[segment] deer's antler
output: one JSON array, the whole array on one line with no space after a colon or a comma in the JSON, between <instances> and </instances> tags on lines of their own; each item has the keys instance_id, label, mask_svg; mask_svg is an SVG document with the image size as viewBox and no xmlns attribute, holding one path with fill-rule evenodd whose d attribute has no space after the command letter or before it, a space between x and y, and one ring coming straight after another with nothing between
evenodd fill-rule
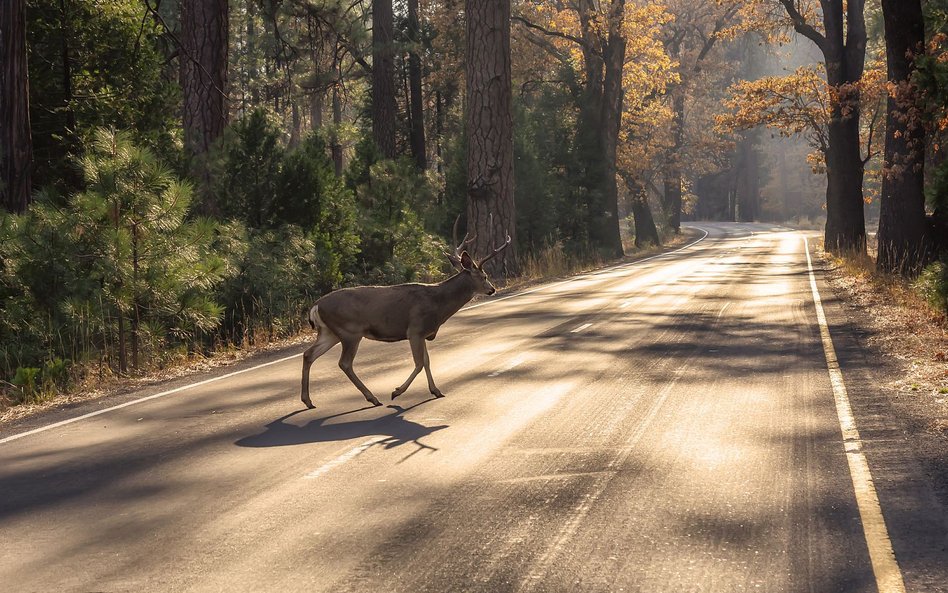
<instances>
[{"instance_id":1,"label":"deer's antler","mask_svg":"<svg viewBox=\"0 0 948 593\"><path fill-rule=\"evenodd\" d=\"M459 214L453 226L453 242L458 245L454 249L453 254L445 252L445 254L456 267L462 267L461 260L461 252L476 239L476 234L469 237L466 234L464 240L458 243L457 233L461 215Z\"/></svg>"},{"instance_id":2,"label":"deer's antler","mask_svg":"<svg viewBox=\"0 0 948 593\"><path fill-rule=\"evenodd\" d=\"M494 248L491 254L490 254L480 261L478 265L481 266L497 255L511 244L512 240L509 234L509 232L505 231L506 239L504 243L499 248ZM492 222L493 216L491 212L489 216L489 226L491 234L491 239L493 238L493 227ZM490 243L493 244L493 239Z\"/></svg>"}]
</instances>

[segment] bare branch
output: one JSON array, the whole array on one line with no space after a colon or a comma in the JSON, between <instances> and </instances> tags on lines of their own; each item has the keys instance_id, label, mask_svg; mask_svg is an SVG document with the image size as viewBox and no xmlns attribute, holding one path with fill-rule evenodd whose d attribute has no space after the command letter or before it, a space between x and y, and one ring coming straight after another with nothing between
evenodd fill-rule
<instances>
[{"instance_id":1,"label":"bare branch","mask_svg":"<svg viewBox=\"0 0 948 593\"><path fill-rule=\"evenodd\" d=\"M814 42L821 50L825 51L826 40L825 36L818 31L806 21L805 17L800 13L795 4L795 0L778 0L784 7L793 24L794 30L798 33Z\"/></svg>"},{"instance_id":2,"label":"bare branch","mask_svg":"<svg viewBox=\"0 0 948 593\"><path fill-rule=\"evenodd\" d=\"M581 39L570 34L550 30L540 25L531 22L521 16L514 15L510 18L514 21L520 23L524 26L537 31L547 36L555 37L567 40L583 47L587 47L587 44Z\"/></svg>"}]
</instances>

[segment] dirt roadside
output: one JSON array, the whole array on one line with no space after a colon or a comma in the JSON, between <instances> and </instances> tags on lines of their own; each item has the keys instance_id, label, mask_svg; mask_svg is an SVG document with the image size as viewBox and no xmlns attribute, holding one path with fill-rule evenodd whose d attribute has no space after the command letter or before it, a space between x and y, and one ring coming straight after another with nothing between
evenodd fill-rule
<instances>
[{"instance_id":1,"label":"dirt roadside","mask_svg":"<svg viewBox=\"0 0 948 593\"><path fill-rule=\"evenodd\" d=\"M849 323L865 331L863 344L870 356L878 362L882 384L876 386L886 394L889 403L904 425L907 438L942 504L948 507L948 360L948 319L935 311L904 282L878 276L872 271L871 262L846 262L822 253L825 279L841 303Z\"/></svg>"}]
</instances>

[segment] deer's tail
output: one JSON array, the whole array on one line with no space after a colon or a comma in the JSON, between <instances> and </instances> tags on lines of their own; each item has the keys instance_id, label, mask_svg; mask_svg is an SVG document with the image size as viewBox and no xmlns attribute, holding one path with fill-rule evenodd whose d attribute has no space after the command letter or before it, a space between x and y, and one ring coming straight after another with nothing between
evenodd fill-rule
<instances>
[{"instance_id":1,"label":"deer's tail","mask_svg":"<svg viewBox=\"0 0 948 593\"><path fill-rule=\"evenodd\" d=\"M318 311L318 305L314 305L309 311L308 318L309 323L312 329L317 330L320 325L320 321Z\"/></svg>"}]
</instances>

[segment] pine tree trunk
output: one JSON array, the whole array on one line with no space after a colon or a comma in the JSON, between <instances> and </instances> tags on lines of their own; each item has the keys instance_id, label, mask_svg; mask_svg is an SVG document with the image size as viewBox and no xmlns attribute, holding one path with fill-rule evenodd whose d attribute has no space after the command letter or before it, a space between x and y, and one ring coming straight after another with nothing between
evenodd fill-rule
<instances>
[{"instance_id":1,"label":"pine tree trunk","mask_svg":"<svg viewBox=\"0 0 948 593\"><path fill-rule=\"evenodd\" d=\"M395 136L397 111L395 97L394 64L394 32L392 0L372 0L372 54L373 58L372 71L372 124L373 138L382 158L391 159L396 157Z\"/></svg>"},{"instance_id":2,"label":"pine tree trunk","mask_svg":"<svg viewBox=\"0 0 948 593\"><path fill-rule=\"evenodd\" d=\"M310 97L310 130L313 131L320 130L323 126L324 91L320 90L315 90Z\"/></svg>"},{"instance_id":3,"label":"pine tree trunk","mask_svg":"<svg viewBox=\"0 0 948 593\"><path fill-rule=\"evenodd\" d=\"M332 106L333 124L330 147L332 159L334 164L334 169L336 177L341 177L344 170L344 158L343 147L340 138L340 130L342 123L342 107L339 86L337 85L333 87L332 96Z\"/></svg>"},{"instance_id":4,"label":"pine tree trunk","mask_svg":"<svg viewBox=\"0 0 948 593\"><path fill-rule=\"evenodd\" d=\"M203 200L202 209L208 213L217 212L218 208L209 189L211 184L210 172L203 158L207 151L221 135L227 125L227 55L228 33L228 0L181 0L181 89L184 96L183 100L184 144L185 152L192 161L192 174L196 177Z\"/></svg>"},{"instance_id":5,"label":"pine tree trunk","mask_svg":"<svg viewBox=\"0 0 948 593\"><path fill-rule=\"evenodd\" d=\"M877 268L886 271L913 274L925 263L932 249L925 212L924 179L925 134L918 105L918 91L911 80L915 69L914 56L924 53L924 19L920 0L882 0L882 7L885 26L888 78L892 86L887 102L887 114L878 242Z\"/></svg>"},{"instance_id":6,"label":"pine tree trunk","mask_svg":"<svg viewBox=\"0 0 948 593\"><path fill-rule=\"evenodd\" d=\"M468 170L467 184L468 202L468 235L475 236L474 253L482 258L490 253L495 243L503 241L506 233L512 237L514 243L489 263L490 272L516 274L516 248L513 161L513 139L510 36L510 0L465 0L465 13L468 19L466 48L467 90Z\"/></svg>"},{"instance_id":7,"label":"pine tree trunk","mask_svg":"<svg viewBox=\"0 0 948 593\"><path fill-rule=\"evenodd\" d=\"M418 0L408 0L408 33L412 47L409 53L408 71L410 92L410 119L411 123L410 140L413 156L419 170L426 170L427 162L422 81L422 66L418 51L420 44L420 26L418 14Z\"/></svg>"},{"instance_id":8,"label":"pine tree trunk","mask_svg":"<svg viewBox=\"0 0 948 593\"><path fill-rule=\"evenodd\" d=\"M0 5L0 203L6 210L16 213L25 212L31 200L32 184L32 143L29 110L29 85L28 81L24 0L4 0Z\"/></svg>"},{"instance_id":9,"label":"pine tree trunk","mask_svg":"<svg viewBox=\"0 0 948 593\"><path fill-rule=\"evenodd\" d=\"M228 118L227 90L228 44L228 0L181 0L181 34L182 54L180 58L180 77L183 94L183 113L184 143L187 155L196 160L197 167L194 172L204 193L204 209L210 212L216 211L217 207L206 190L210 182L207 166L199 162L224 131Z\"/></svg>"}]
</instances>

